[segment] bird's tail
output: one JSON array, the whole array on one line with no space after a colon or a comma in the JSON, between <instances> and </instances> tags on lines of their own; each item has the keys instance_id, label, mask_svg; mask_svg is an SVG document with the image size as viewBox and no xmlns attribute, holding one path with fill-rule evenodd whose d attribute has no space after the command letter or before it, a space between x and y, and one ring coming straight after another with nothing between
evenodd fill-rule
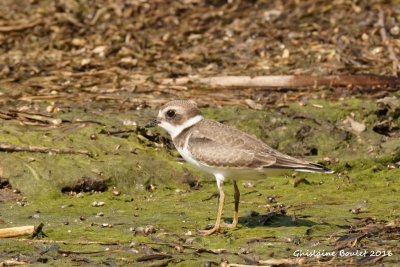
<instances>
[{"instance_id":1,"label":"bird's tail","mask_svg":"<svg viewBox=\"0 0 400 267\"><path fill-rule=\"evenodd\" d=\"M264 167L264 168L285 169L289 169L302 172L317 173L324 173L328 174L331 173L335 173L332 170L320 164L310 162L293 158L289 156L285 155L276 158L276 162L273 164Z\"/></svg>"},{"instance_id":2,"label":"bird's tail","mask_svg":"<svg viewBox=\"0 0 400 267\"><path fill-rule=\"evenodd\" d=\"M334 173L334 171L320 164L312 163L308 163L307 165L303 167L303 166L299 168L296 168L293 170L302 172L319 173L325 173L329 174Z\"/></svg>"}]
</instances>

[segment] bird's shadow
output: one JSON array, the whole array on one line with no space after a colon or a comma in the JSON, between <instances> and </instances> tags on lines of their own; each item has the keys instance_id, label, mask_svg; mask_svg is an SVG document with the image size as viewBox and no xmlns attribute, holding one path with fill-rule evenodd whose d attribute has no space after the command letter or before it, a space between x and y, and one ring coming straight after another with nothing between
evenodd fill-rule
<instances>
[{"instance_id":1,"label":"bird's shadow","mask_svg":"<svg viewBox=\"0 0 400 267\"><path fill-rule=\"evenodd\" d=\"M243 216L239 218L239 224L251 228L263 226L270 227L298 227L302 226L311 227L320 224L313 221L306 219L298 218L288 215L275 212L270 212L266 214L260 214L256 216Z\"/></svg>"}]
</instances>

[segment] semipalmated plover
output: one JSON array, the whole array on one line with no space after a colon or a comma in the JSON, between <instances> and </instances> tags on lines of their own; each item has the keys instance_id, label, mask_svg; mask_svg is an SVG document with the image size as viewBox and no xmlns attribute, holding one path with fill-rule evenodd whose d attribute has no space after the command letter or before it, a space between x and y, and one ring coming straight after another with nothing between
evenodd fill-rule
<instances>
[{"instance_id":1,"label":"semipalmated plover","mask_svg":"<svg viewBox=\"0 0 400 267\"><path fill-rule=\"evenodd\" d=\"M160 108L158 116L145 127L149 127L160 126L169 133L176 148L185 160L200 169L210 173L215 176L219 192L219 204L216 222L213 228L209 230L202 231L203 234L208 235L217 232L221 226L221 218L224 202L224 193L222 185L226 177L230 177L234 178L239 176L248 175L255 172L266 172L273 169L291 169L296 171L322 173L334 173L331 170L324 166L288 156L273 149L258 139L254 136L212 120L205 119L202 114L193 101L179 100L175 100L167 103ZM235 179L233 178L235 206L233 220L232 224L223 224L224 227L233 228L238 224L238 213L240 193Z\"/></svg>"}]
</instances>

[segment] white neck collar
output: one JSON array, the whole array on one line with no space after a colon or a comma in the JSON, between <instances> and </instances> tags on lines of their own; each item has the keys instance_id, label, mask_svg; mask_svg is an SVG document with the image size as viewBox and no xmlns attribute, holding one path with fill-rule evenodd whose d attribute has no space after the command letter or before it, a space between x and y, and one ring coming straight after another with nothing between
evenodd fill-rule
<instances>
[{"instance_id":1,"label":"white neck collar","mask_svg":"<svg viewBox=\"0 0 400 267\"><path fill-rule=\"evenodd\" d=\"M181 125L173 125L165 121L162 121L159 126L166 130L171 136L173 140L176 136L177 136L184 130L196 124L205 118L201 115L197 115L191 118Z\"/></svg>"}]
</instances>

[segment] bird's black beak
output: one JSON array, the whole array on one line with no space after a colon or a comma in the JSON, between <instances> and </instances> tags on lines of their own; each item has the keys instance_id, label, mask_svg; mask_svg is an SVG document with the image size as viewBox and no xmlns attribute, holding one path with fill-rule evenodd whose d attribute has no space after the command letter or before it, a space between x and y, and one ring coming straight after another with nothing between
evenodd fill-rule
<instances>
[{"instance_id":1,"label":"bird's black beak","mask_svg":"<svg viewBox=\"0 0 400 267\"><path fill-rule=\"evenodd\" d=\"M159 120L156 118L155 118L144 126L146 127L144 128L149 128L157 126L159 124Z\"/></svg>"}]
</instances>

